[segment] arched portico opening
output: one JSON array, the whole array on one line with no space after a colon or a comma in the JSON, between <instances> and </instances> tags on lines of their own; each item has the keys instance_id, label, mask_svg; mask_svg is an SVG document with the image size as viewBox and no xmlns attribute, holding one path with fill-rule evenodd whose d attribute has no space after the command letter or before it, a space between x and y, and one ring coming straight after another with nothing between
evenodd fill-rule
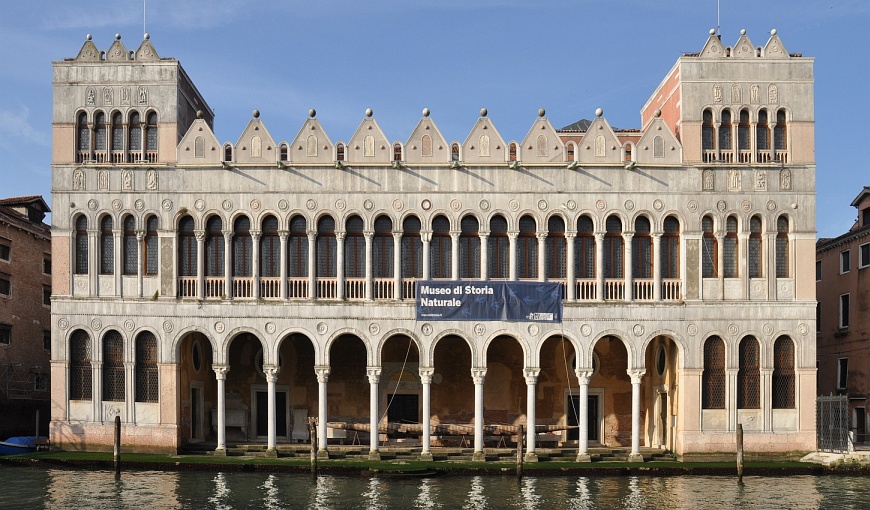
<instances>
[{"instance_id":1,"label":"arched portico opening","mask_svg":"<svg viewBox=\"0 0 870 510\"><path fill-rule=\"evenodd\" d=\"M599 415L597 426L598 444L609 446L627 446L631 445L632 403L632 386L630 377L627 373L629 356L626 348L621 340L613 336L606 336L596 341L593 351L593 372L589 384L589 396L599 398L596 404ZM590 443L595 444L595 430L590 428L589 439Z\"/></svg>"},{"instance_id":2,"label":"arched portico opening","mask_svg":"<svg viewBox=\"0 0 870 510\"><path fill-rule=\"evenodd\" d=\"M285 391L289 409L288 432L290 441L306 443L310 442L308 418L317 416L318 398L318 384L314 368L316 361L314 346L309 338L302 334L295 333L287 336L281 340L278 350L278 364L279 368L276 381L276 409L281 391Z\"/></svg>"},{"instance_id":3,"label":"arched portico opening","mask_svg":"<svg viewBox=\"0 0 870 510\"><path fill-rule=\"evenodd\" d=\"M214 373L212 369L213 351L210 341L203 333L192 332L185 335L178 344L177 356L179 369L179 384L177 397L178 405L178 443L180 447L188 444L214 440L217 423L212 421L213 411L217 410L217 391Z\"/></svg>"},{"instance_id":4,"label":"arched portico opening","mask_svg":"<svg viewBox=\"0 0 870 510\"><path fill-rule=\"evenodd\" d=\"M433 436L432 446L455 446L461 443L465 444L473 434L472 423L474 416L474 385L471 375L472 355L468 342L457 336L448 336L438 340L434 348L433 359L434 373L432 377L431 408L431 424L460 425L468 429L468 436Z\"/></svg>"},{"instance_id":5,"label":"arched portico opening","mask_svg":"<svg viewBox=\"0 0 870 510\"><path fill-rule=\"evenodd\" d=\"M514 426L523 424L529 427L534 424L527 423L527 403L526 380L524 379L525 357L522 347L517 339L507 336L500 336L495 338L488 344L486 352L486 383L484 387L484 423L488 425L507 425Z\"/></svg>"},{"instance_id":6,"label":"arched portico opening","mask_svg":"<svg viewBox=\"0 0 870 510\"><path fill-rule=\"evenodd\" d=\"M645 364L646 370L642 392L642 406L645 418L642 427L642 438L646 445L674 451L675 439L674 429L677 419L677 378L679 367L679 344L668 336L660 335L653 338L647 345L645 355Z\"/></svg>"},{"instance_id":7,"label":"arched portico opening","mask_svg":"<svg viewBox=\"0 0 870 510\"><path fill-rule=\"evenodd\" d=\"M268 406L265 398L266 380L263 370L263 346L259 338L250 333L242 333L230 339L226 363L229 368L226 374L225 393L226 435L228 441L247 441L257 439L268 424L263 407ZM259 407L257 399L261 399ZM265 439L266 433L261 435Z\"/></svg>"},{"instance_id":8,"label":"arched portico opening","mask_svg":"<svg viewBox=\"0 0 870 510\"><path fill-rule=\"evenodd\" d=\"M362 417L370 416L370 382L367 372L367 350L362 338L352 334L344 334L335 339L329 347L329 376L327 388L327 422L365 423ZM364 437L369 435L349 430L326 428L326 439L342 443L346 439L353 441L358 438L361 443Z\"/></svg>"},{"instance_id":9,"label":"arched portico opening","mask_svg":"<svg viewBox=\"0 0 870 510\"><path fill-rule=\"evenodd\" d=\"M574 372L576 365L576 353L573 343L563 336L553 336L545 340L540 349L539 359L540 373L537 380L536 393L536 416L538 424L575 427L551 434L549 439L559 439L560 443L573 446L577 444L579 433L578 421L580 416L579 401L579 386Z\"/></svg>"},{"instance_id":10,"label":"arched portico opening","mask_svg":"<svg viewBox=\"0 0 870 510\"><path fill-rule=\"evenodd\" d=\"M422 423L422 386L419 375L419 350L414 341L406 335L397 335L385 340L380 354L381 380L380 410L379 422L381 426L387 425L418 424ZM418 438L422 433L394 433L391 429L388 433L389 438Z\"/></svg>"}]
</instances>

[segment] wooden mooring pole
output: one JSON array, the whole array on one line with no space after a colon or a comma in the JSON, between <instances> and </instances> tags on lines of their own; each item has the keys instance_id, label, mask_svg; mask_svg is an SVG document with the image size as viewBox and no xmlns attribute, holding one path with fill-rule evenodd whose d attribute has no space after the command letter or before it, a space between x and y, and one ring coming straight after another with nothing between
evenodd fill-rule
<instances>
[{"instance_id":1,"label":"wooden mooring pole","mask_svg":"<svg viewBox=\"0 0 870 510\"><path fill-rule=\"evenodd\" d=\"M736 432L737 452L736 457L738 480L739 483L742 483L743 471L744 457L743 434L743 428L741 423L738 423Z\"/></svg>"},{"instance_id":2,"label":"wooden mooring pole","mask_svg":"<svg viewBox=\"0 0 870 510\"><path fill-rule=\"evenodd\" d=\"M518 480L522 478L523 474L523 461L524 437L524 428L522 424L518 425L517 442L517 460L516 475Z\"/></svg>"},{"instance_id":3,"label":"wooden mooring pole","mask_svg":"<svg viewBox=\"0 0 870 510\"><path fill-rule=\"evenodd\" d=\"M316 419L309 416L309 430L311 442L310 458L311 466L311 473L312 477L317 477L317 436Z\"/></svg>"},{"instance_id":4,"label":"wooden mooring pole","mask_svg":"<svg viewBox=\"0 0 870 510\"><path fill-rule=\"evenodd\" d=\"M114 426L114 442L113 459L116 478L119 477L121 472L121 420L119 415L116 414Z\"/></svg>"}]
</instances>

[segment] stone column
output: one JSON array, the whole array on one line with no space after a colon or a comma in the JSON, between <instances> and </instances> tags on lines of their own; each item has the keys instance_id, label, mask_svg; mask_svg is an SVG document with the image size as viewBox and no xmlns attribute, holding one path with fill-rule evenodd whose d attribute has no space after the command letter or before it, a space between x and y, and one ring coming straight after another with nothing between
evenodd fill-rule
<instances>
[{"instance_id":1,"label":"stone column","mask_svg":"<svg viewBox=\"0 0 870 510\"><path fill-rule=\"evenodd\" d=\"M94 421L100 423L104 420L102 408L103 392L103 386L102 373L103 369L102 365L102 361L92 360L91 362L92 376L92 401ZM94 341L99 345L100 341L97 337ZM102 352L100 351L91 351L94 352Z\"/></svg>"},{"instance_id":2,"label":"stone column","mask_svg":"<svg viewBox=\"0 0 870 510\"><path fill-rule=\"evenodd\" d=\"M474 451L472 461L485 461L485 456L483 450L483 413L484 409L483 402L483 386L485 377L487 370L485 366L480 368L472 368L471 372L475 388L475 406L474 429Z\"/></svg>"},{"instance_id":3,"label":"stone column","mask_svg":"<svg viewBox=\"0 0 870 510\"><path fill-rule=\"evenodd\" d=\"M345 287L344 283L345 279L344 264L344 241L346 234L345 232L335 232L336 242L336 298L342 301L345 297Z\"/></svg>"},{"instance_id":4,"label":"stone column","mask_svg":"<svg viewBox=\"0 0 870 510\"><path fill-rule=\"evenodd\" d=\"M524 458L525 462L537 462L538 460L535 450L536 446L536 385L538 377L540 373L541 368L524 368L524 376L527 386L527 446Z\"/></svg>"},{"instance_id":5,"label":"stone column","mask_svg":"<svg viewBox=\"0 0 870 510\"><path fill-rule=\"evenodd\" d=\"M772 401L773 394L772 381L773 368L760 368L760 408L762 412L762 431L769 432L773 430Z\"/></svg>"},{"instance_id":6,"label":"stone column","mask_svg":"<svg viewBox=\"0 0 870 510\"><path fill-rule=\"evenodd\" d=\"M575 260L575 250L574 245L576 237L576 232L565 232L566 244L566 297L568 301L572 301L576 300L576 283Z\"/></svg>"},{"instance_id":7,"label":"stone column","mask_svg":"<svg viewBox=\"0 0 870 510\"><path fill-rule=\"evenodd\" d=\"M196 230L195 235L197 243L197 297L200 301L205 299L205 230Z\"/></svg>"},{"instance_id":8,"label":"stone column","mask_svg":"<svg viewBox=\"0 0 870 510\"><path fill-rule=\"evenodd\" d=\"M420 235L422 244L422 266L423 264L422 273L423 280L429 280L431 272L430 269L430 246L432 235L432 231L421 231Z\"/></svg>"},{"instance_id":9,"label":"stone column","mask_svg":"<svg viewBox=\"0 0 870 510\"><path fill-rule=\"evenodd\" d=\"M372 253L373 249L372 248L374 233L373 231L364 231L365 247L365 300L369 301L373 300L373 275L372 266L373 262Z\"/></svg>"},{"instance_id":10,"label":"stone column","mask_svg":"<svg viewBox=\"0 0 870 510\"><path fill-rule=\"evenodd\" d=\"M661 251L660 253L662 233L660 232L655 232L651 234L652 239L653 275L654 282L653 285L653 300L657 302L662 300L662 276Z\"/></svg>"},{"instance_id":11,"label":"stone column","mask_svg":"<svg viewBox=\"0 0 870 510\"><path fill-rule=\"evenodd\" d=\"M624 242L624 301L633 301L634 297L633 286L633 248L632 243L634 232L632 231L624 231L622 235Z\"/></svg>"},{"instance_id":12,"label":"stone column","mask_svg":"<svg viewBox=\"0 0 870 510\"><path fill-rule=\"evenodd\" d=\"M317 454L319 458L328 458L327 443L327 384L330 371L330 366L315 366L314 369L317 377L318 385L318 415L317 430L318 452Z\"/></svg>"},{"instance_id":13,"label":"stone column","mask_svg":"<svg viewBox=\"0 0 870 510\"><path fill-rule=\"evenodd\" d=\"M378 405L379 393L378 389L380 376L382 371L380 367L367 367L366 370L370 386L370 445L369 460L380 460L380 455L378 450L379 442L379 412Z\"/></svg>"},{"instance_id":14,"label":"stone column","mask_svg":"<svg viewBox=\"0 0 870 510\"><path fill-rule=\"evenodd\" d=\"M422 448L420 460L432 461L432 455L430 451L431 433L431 384L434 373L434 368L430 367L420 367L419 372L422 388Z\"/></svg>"},{"instance_id":15,"label":"stone column","mask_svg":"<svg viewBox=\"0 0 870 510\"><path fill-rule=\"evenodd\" d=\"M88 256L89 296L100 296L99 285L100 263L100 234L99 230L91 230L87 230L89 247L88 250Z\"/></svg>"},{"instance_id":16,"label":"stone column","mask_svg":"<svg viewBox=\"0 0 870 510\"><path fill-rule=\"evenodd\" d=\"M763 254L762 261L762 276L766 277L768 289L766 299L774 301L778 299L777 287L776 256L776 233L767 233L764 235L765 241L764 245L770 248L766 250L762 249ZM794 246L793 236L789 233L789 247ZM788 262L791 269L793 262L789 253Z\"/></svg>"},{"instance_id":17,"label":"stone column","mask_svg":"<svg viewBox=\"0 0 870 510\"><path fill-rule=\"evenodd\" d=\"M734 368L726 368L726 399L727 425L727 431L736 431L736 425L739 421L739 415L737 388L737 381L738 369ZM729 363L726 357L726 367Z\"/></svg>"},{"instance_id":18,"label":"stone column","mask_svg":"<svg viewBox=\"0 0 870 510\"><path fill-rule=\"evenodd\" d=\"M125 422L130 423L136 423L135 405L136 397L135 362L131 361L124 362L125 382L125 406L126 410L125 415Z\"/></svg>"},{"instance_id":19,"label":"stone column","mask_svg":"<svg viewBox=\"0 0 870 510\"><path fill-rule=\"evenodd\" d=\"M460 280L459 248L460 231L450 231L451 241L451 280Z\"/></svg>"},{"instance_id":20,"label":"stone column","mask_svg":"<svg viewBox=\"0 0 870 510\"><path fill-rule=\"evenodd\" d=\"M267 444L267 453L275 453L276 449L276 401L275 396L276 384L279 368L274 365L264 365L263 370L267 383L268 415Z\"/></svg>"},{"instance_id":21,"label":"stone column","mask_svg":"<svg viewBox=\"0 0 870 510\"><path fill-rule=\"evenodd\" d=\"M280 246L279 265L280 287L279 292L279 296L282 301L288 298L288 294L287 289L288 285L287 276L287 267L288 263L287 254L287 245L289 236L289 232L285 230L280 230L279 233Z\"/></svg>"},{"instance_id":22,"label":"stone column","mask_svg":"<svg viewBox=\"0 0 870 510\"><path fill-rule=\"evenodd\" d=\"M591 462L591 457L588 453L588 387L592 374L592 370L574 369L579 382L578 408L577 418L578 416L578 453L576 458L576 462Z\"/></svg>"},{"instance_id":23,"label":"stone column","mask_svg":"<svg viewBox=\"0 0 870 510\"><path fill-rule=\"evenodd\" d=\"M631 440L631 451L629 458L629 462L643 462L643 456L639 453L640 435L640 421L641 399L641 384L642 378L645 373L645 369L629 369L627 374L631 377L632 391L632 417Z\"/></svg>"},{"instance_id":24,"label":"stone column","mask_svg":"<svg viewBox=\"0 0 870 510\"><path fill-rule=\"evenodd\" d=\"M234 253L232 244L233 232L230 230L224 230L223 234L225 246L224 249L224 290L223 294L225 299L234 299L233 278L233 265Z\"/></svg>"},{"instance_id":25,"label":"stone column","mask_svg":"<svg viewBox=\"0 0 870 510\"><path fill-rule=\"evenodd\" d=\"M259 243L261 235L261 231L257 230L251 230L250 234L252 239L252 293L251 295L253 299L260 299L260 245Z\"/></svg>"},{"instance_id":26,"label":"stone column","mask_svg":"<svg viewBox=\"0 0 870 510\"><path fill-rule=\"evenodd\" d=\"M548 234L547 232L536 232L537 241L538 261L538 281L546 281L546 241Z\"/></svg>"},{"instance_id":27,"label":"stone column","mask_svg":"<svg viewBox=\"0 0 870 510\"><path fill-rule=\"evenodd\" d=\"M508 231L509 249L509 281L517 281L517 250L516 246L519 233L518 231Z\"/></svg>"},{"instance_id":28,"label":"stone column","mask_svg":"<svg viewBox=\"0 0 870 510\"><path fill-rule=\"evenodd\" d=\"M401 262L401 244L402 232L392 232L394 246L393 269L393 298L400 301L403 297Z\"/></svg>"},{"instance_id":29,"label":"stone column","mask_svg":"<svg viewBox=\"0 0 870 510\"><path fill-rule=\"evenodd\" d=\"M738 232L738 274L741 286L741 294L745 300L749 299L750 295L748 254L749 248L749 232ZM765 268L763 263L764 257L760 255L760 262L763 271ZM763 273L761 274L770 277L771 273Z\"/></svg>"},{"instance_id":30,"label":"stone column","mask_svg":"<svg viewBox=\"0 0 870 510\"><path fill-rule=\"evenodd\" d=\"M308 242L309 247L308 254L308 298L312 300L319 298L317 291L316 284L316 257L317 259L316 246L317 232L312 230L307 232Z\"/></svg>"},{"instance_id":31,"label":"stone column","mask_svg":"<svg viewBox=\"0 0 870 510\"><path fill-rule=\"evenodd\" d=\"M488 242L489 232L482 232L479 234L480 242L480 263L481 267L480 276L481 280L485 281L489 279L488 270Z\"/></svg>"},{"instance_id":32,"label":"stone column","mask_svg":"<svg viewBox=\"0 0 870 510\"><path fill-rule=\"evenodd\" d=\"M213 369L216 375L217 385L217 414L218 418L217 429L217 442L216 453L226 455L225 425L226 421L225 408L225 387L226 375L230 368L228 365L213 365Z\"/></svg>"},{"instance_id":33,"label":"stone column","mask_svg":"<svg viewBox=\"0 0 870 510\"><path fill-rule=\"evenodd\" d=\"M595 255L596 259L595 263L596 281L596 297L597 301L604 301L605 299L604 257L604 239L607 232L594 232L595 242Z\"/></svg>"},{"instance_id":34,"label":"stone column","mask_svg":"<svg viewBox=\"0 0 870 510\"><path fill-rule=\"evenodd\" d=\"M142 299L144 291L144 270L143 266L144 260L144 252L146 248L144 241L144 231L137 231L136 234L138 251L137 249L137 297Z\"/></svg>"}]
</instances>

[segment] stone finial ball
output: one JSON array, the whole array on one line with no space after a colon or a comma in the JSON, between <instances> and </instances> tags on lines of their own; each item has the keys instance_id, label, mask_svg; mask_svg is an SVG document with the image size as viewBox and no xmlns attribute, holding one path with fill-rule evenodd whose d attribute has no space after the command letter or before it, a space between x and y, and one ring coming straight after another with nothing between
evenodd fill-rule
<instances>
[{"instance_id":1,"label":"stone finial ball","mask_svg":"<svg viewBox=\"0 0 870 510\"><path fill-rule=\"evenodd\" d=\"M372 117L373 113L373 111L371 108L367 108L365 112L366 117Z\"/></svg>"},{"instance_id":2,"label":"stone finial ball","mask_svg":"<svg viewBox=\"0 0 870 510\"><path fill-rule=\"evenodd\" d=\"M596 117L601 117L603 114L603 109L599 107L599 108L596 109L595 112Z\"/></svg>"},{"instance_id":3,"label":"stone finial ball","mask_svg":"<svg viewBox=\"0 0 870 510\"><path fill-rule=\"evenodd\" d=\"M312 108L312 109L308 110L310 111L308 112L310 117L313 118L316 116L316 110Z\"/></svg>"},{"instance_id":4,"label":"stone finial ball","mask_svg":"<svg viewBox=\"0 0 870 510\"><path fill-rule=\"evenodd\" d=\"M659 118L660 117L662 112L661 111L660 109L656 109L654 112L654 116L657 118Z\"/></svg>"},{"instance_id":5,"label":"stone finial ball","mask_svg":"<svg viewBox=\"0 0 870 510\"><path fill-rule=\"evenodd\" d=\"M538 113L539 117L544 117L545 113L545 109L543 108L539 108Z\"/></svg>"},{"instance_id":6,"label":"stone finial ball","mask_svg":"<svg viewBox=\"0 0 870 510\"><path fill-rule=\"evenodd\" d=\"M423 116L425 117L429 117L430 113L430 112L429 108L424 108L422 111Z\"/></svg>"},{"instance_id":7,"label":"stone finial ball","mask_svg":"<svg viewBox=\"0 0 870 510\"><path fill-rule=\"evenodd\" d=\"M746 29L741 29L740 33L741 35L745 35L746 33Z\"/></svg>"},{"instance_id":8,"label":"stone finial ball","mask_svg":"<svg viewBox=\"0 0 870 510\"><path fill-rule=\"evenodd\" d=\"M201 119L203 115L203 114L202 110L197 110L196 115L197 119Z\"/></svg>"},{"instance_id":9,"label":"stone finial ball","mask_svg":"<svg viewBox=\"0 0 870 510\"><path fill-rule=\"evenodd\" d=\"M260 114L259 110L255 109L254 109L252 113L254 118L259 118Z\"/></svg>"},{"instance_id":10,"label":"stone finial ball","mask_svg":"<svg viewBox=\"0 0 870 510\"><path fill-rule=\"evenodd\" d=\"M144 39L147 40L151 39L150 38L150 34L146 32L144 35Z\"/></svg>"},{"instance_id":11,"label":"stone finial ball","mask_svg":"<svg viewBox=\"0 0 870 510\"><path fill-rule=\"evenodd\" d=\"M120 40L121 39L121 35L120 34L116 34L115 36L116 40Z\"/></svg>"},{"instance_id":12,"label":"stone finial ball","mask_svg":"<svg viewBox=\"0 0 870 510\"><path fill-rule=\"evenodd\" d=\"M711 36L715 35L716 30L711 28L709 31L709 33Z\"/></svg>"},{"instance_id":13,"label":"stone finial ball","mask_svg":"<svg viewBox=\"0 0 870 510\"><path fill-rule=\"evenodd\" d=\"M777 30L776 29L772 29L770 33L771 33L772 36L775 36L777 34Z\"/></svg>"},{"instance_id":14,"label":"stone finial ball","mask_svg":"<svg viewBox=\"0 0 870 510\"><path fill-rule=\"evenodd\" d=\"M91 34L87 34L86 37L87 40L90 41L92 40L92 36Z\"/></svg>"},{"instance_id":15,"label":"stone finial ball","mask_svg":"<svg viewBox=\"0 0 870 510\"><path fill-rule=\"evenodd\" d=\"M480 115L483 117L486 117L488 112L486 108L482 108L480 111Z\"/></svg>"}]
</instances>

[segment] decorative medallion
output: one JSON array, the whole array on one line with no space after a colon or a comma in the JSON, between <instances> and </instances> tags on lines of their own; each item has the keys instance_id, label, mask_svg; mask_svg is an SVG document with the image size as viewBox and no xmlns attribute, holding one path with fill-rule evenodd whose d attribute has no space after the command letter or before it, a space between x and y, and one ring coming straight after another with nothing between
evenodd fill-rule
<instances>
[{"instance_id":1,"label":"decorative medallion","mask_svg":"<svg viewBox=\"0 0 870 510\"><path fill-rule=\"evenodd\" d=\"M600 199L596 201L595 206L598 211L604 211L607 207L607 205L605 201L601 199Z\"/></svg>"},{"instance_id":2,"label":"decorative medallion","mask_svg":"<svg viewBox=\"0 0 870 510\"><path fill-rule=\"evenodd\" d=\"M480 201L479 205L480 209L484 211L488 211L490 208L490 204L488 200L484 199Z\"/></svg>"},{"instance_id":3,"label":"decorative medallion","mask_svg":"<svg viewBox=\"0 0 870 510\"><path fill-rule=\"evenodd\" d=\"M687 332L689 336L696 336L698 332L698 327L694 324L689 324L687 327Z\"/></svg>"},{"instance_id":4,"label":"decorative medallion","mask_svg":"<svg viewBox=\"0 0 870 510\"><path fill-rule=\"evenodd\" d=\"M398 211L402 211L404 209L404 205L403 201L397 198L398 199L393 200L392 205L393 209L398 212Z\"/></svg>"},{"instance_id":5,"label":"decorative medallion","mask_svg":"<svg viewBox=\"0 0 870 510\"><path fill-rule=\"evenodd\" d=\"M751 202L747 200L745 200L741 202L741 208L743 212L748 212L751 210L752 206L751 207Z\"/></svg>"},{"instance_id":6,"label":"decorative medallion","mask_svg":"<svg viewBox=\"0 0 870 510\"><path fill-rule=\"evenodd\" d=\"M346 209L347 205L345 200L343 199L337 199L335 203L335 208L340 211L342 211Z\"/></svg>"},{"instance_id":7,"label":"decorative medallion","mask_svg":"<svg viewBox=\"0 0 870 510\"><path fill-rule=\"evenodd\" d=\"M205 207L205 202L201 199L197 199L194 204L194 208L198 211L203 211Z\"/></svg>"},{"instance_id":8,"label":"decorative medallion","mask_svg":"<svg viewBox=\"0 0 870 510\"><path fill-rule=\"evenodd\" d=\"M763 326L763 331L765 335L769 336L773 333L774 329L772 325L768 323Z\"/></svg>"},{"instance_id":9,"label":"decorative medallion","mask_svg":"<svg viewBox=\"0 0 870 510\"><path fill-rule=\"evenodd\" d=\"M162 207L165 211L169 211L172 209L173 205L172 201L168 199L164 199L162 202Z\"/></svg>"},{"instance_id":10,"label":"decorative medallion","mask_svg":"<svg viewBox=\"0 0 870 510\"><path fill-rule=\"evenodd\" d=\"M173 323L171 321L167 320L163 322L162 326L163 330L167 333L171 333L173 331L174 327Z\"/></svg>"},{"instance_id":11,"label":"decorative medallion","mask_svg":"<svg viewBox=\"0 0 870 510\"><path fill-rule=\"evenodd\" d=\"M328 329L327 323L321 322L316 325L318 333L322 335L327 333Z\"/></svg>"},{"instance_id":12,"label":"decorative medallion","mask_svg":"<svg viewBox=\"0 0 870 510\"><path fill-rule=\"evenodd\" d=\"M533 336L537 336L539 332L539 326L536 324L530 324L527 329L528 329L529 334Z\"/></svg>"},{"instance_id":13,"label":"decorative medallion","mask_svg":"<svg viewBox=\"0 0 870 510\"><path fill-rule=\"evenodd\" d=\"M590 325L588 324L583 324L580 329L581 334L585 337L587 337L591 335L592 329Z\"/></svg>"},{"instance_id":14,"label":"decorative medallion","mask_svg":"<svg viewBox=\"0 0 870 510\"><path fill-rule=\"evenodd\" d=\"M311 199L310 199L306 201L306 207L308 210L312 210L312 211L317 208L317 204L315 200Z\"/></svg>"},{"instance_id":15,"label":"decorative medallion","mask_svg":"<svg viewBox=\"0 0 870 510\"><path fill-rule=\"evenodd\" d=\"M86 285L86 281L83 279L76 281L75 287L78 289L84 289Z\"/></svg>"},{"instance_id":16,"label":"decorative medallion","mask_svg":"<svg viewBox=\"0 0 870 510\"><path fill-rule=\"evenodd\" d=\"M421 203L421 207L422 209L427 211L430 210L431 206L431 201L427 199L424 199Z\"/></svg>"},{"instance_id":17,"label":"decorative medallion","mask_svg":"<svg viewBox=\"0 0 870 510\"><path fill-rule=\"evenodd\" d=\"M717 209L718 211L723 212L727 209L727 205L725 201L723 200L721 200L717 202Z\"/></svg>"},{"instance_id":18,"label":"decorative medallion","mask_svg":"<svg viewBox=\"0 0 870 510\"><path fill-rule=\"evenodd\" d=\"M478 324L475 324L473 329L476 335L481 336L485 335L486 329L485 325L481 323L476 323Z\"/></svg>"},{"instance_id":19,"label":"decorative medallion","mask_svg":"<svg viewBox=\"0 0 870 510\"><path fill-rule=\"evenodd\" d=\"M259 199L252 199L250 203L250 208L255 211L259 211L261 207L261 203Z\"/></svg>"},{"instance_id":20,"label":"decorative medallion","mask_svg":"<svg viewBox=\"0 0 870 510\"><path fill-rule=\"evenodd\" d=\"M687 207L690 211L695 212L697 211L699 206L698 202L694 200L690 200L687 204Z\"/></svg>"},{"instance_id":21,"label":"decorative medallion","mask_svg":"<svg viewBox=\"0 0 870 510\"><path fill-rule=\"evenodd\" d=\"M739 332L739 327L735 324L730 324L728 327L728 331L732 336L736 336Z\"/></svg>"},{"instance_id":22,"label":"decorative medallion","mask_svg":"<svg viewBox=\"0 0 870 510\"><path fill-rule=\"evenodd\" d=\"M518 211L520 206L518 201L514 199L509 201L509 206L510 210L514 212Z\"/></svg>"},{"instance_id":23,"label":"decorative medallion","mask_svg":"<svg viewBox=\"0 0 870 510\"><path fill-rule=\"evenodd\" d=\"M635 324L632 329L634 335L639 337L643 335L645 330L643 325L639 324Z\"/></svg>"},{"instance_id":24,"label":"decorative medallion","mask_svg":"<svg viewBox=\"0 0 870 510\"><path fill-rule=\"evenodd\" d=\"M772 212L776 210L777 206L776 202L775 202L772 200L771 200L767 202L766 207L768 211Z\"/></svg>"},{"instance_id":25,"label":"decorative medallion","mask_svg":"<svg viewBox=\"0 0 870 510\"><path fill-rule=\"evenodd\" d=\"M222 202L222 208L226 211L230 211L228 210L232 209L233 205L232 201L228 199L227 199Z\"/></svg>"},{"instance_id":26,"label":"decorative medallion","mask_svg":"<svg viewBox=\"0 0 870 510\"><path fill-rule=\"evenodd\" d=\"M214 330L218 333L222 333L224 332L226 327L224 323L221 321L217 321L214 325Z\"/></svg>"},{"instance_id":27,"label":"decorative medallion","mask_svg":"<svg viewBox=\"0 0 870 510\"><path fill-rule=\"evenodd\" d=\"M374 208L374 204L372 200L368 199L367 199L363 202L363 206L365 210L370 211Z\"/></svg>"},{"instance_id":28,"label":"decorative medallion","mask_svg":"<svg viewBox=\"0 0 870 510\"><path fill-rule=\"evenodd\" d=\"M289 208L289 204L287 200L285 199L280 199L278 202L278 206L279 210L284 211L285 211Z\"/></svg>"},{"instance_id":29,"label":"decorative medallion","mask_svg":"<svg viewBox=\"0 0 870 510\"><path fill-rule=\"evenodd\" d=\"M68 319L62 318L60 319L59 319L57 323L59 328L62 330L64 330L68 329L69 325Z\"/></svg>"},{"instance_id":30,"label":"decorative medallion","mask_svg":"<svg viewBox=\"0 0 870 510\"><path fill-rule=\"evenodd\" d=\"M94 199L92 199L88 201L88 208L93 211L97 209L98 205L98 202Z\"/></svg>"},{"instance_id":31,"label":"decorative medallion","mask_svg":"<svg viewBox=\"0 0 870 510\"><path fill-rule=\"evenodd\" d=\"M101 327L103 326L101 320L97 318L95 318L90 322L91 327L94 331L98 331L103 328Z\"/></svg>"},{"instance_id":32,"label":"decorative medallion","mask_svg":"<svg viewBox=\"0 0 870 510\"><path fill-rule=\"evenodd\" d=\"M116 199L112 201L112 207L115 212L120 211L122 207L122 203L120 199Z\"/></svg>"},{"instance_id":33,"label":"decorative medallion","mask_svg":"<svg viewBox=\"0 0 870 510\"><path fill-rule=\"evenodd\" d=\"M462 207L461 201L457 199L453 199L450 203L450 208L454 211L459 211Z\"/></svg>"},{"instance_id":34,"label":"decorative medallion","mask_svg":"<svg viewBox=\"0 0 870 510\"><path fill-rule=\"evenodd\" d=\"M433 328L431 324L425 323L421 326L421 332L426 336L430 336L433 332Z\"/></svg>"},{"instance_id":35,"label":"decorative medallion","mask_svg":"<svg viewBox=\"0 0 870 510\"><path fill-rule=\"evenodd\" d=\"M565 205L567 209L572 211L576 209L577 205L576 201L572 200L568 200Z\"/></svg>"},{"instance_id":36,"label":"decorative medallion","mask_svg":"<svg viewBox=\"0 0 870 510\"><path fill-rule=\"evenodd\" d=\"M272 334L276 331L276 325L272 322L267 322L265 325L265 329L267 333Z\"/></svg>"},{"instance_id":37,"label":"decorative medallion","mask_svg":"<svg viewBox=\"0 0 870 510\"><path fill-rule=\"evenodd\" d=\"M138 199L134 202L134 206L137 211L141 211L145 209L145 204L143 200L139 199Z\"/></svg>"},{"instance_id":38,"label":"decorative medallion","mask_svg":"<svg viewBox=\"0 0 870 510\"><path fill-rule=\"evenodd\" d=\"M546 211L548 208L548 201L542 199L538 201L537 206L540 211Z\"/></svg>"},{"instance_id":39,"label":"decorative medallion","mask_svg":"<svg viewBox=\"0 0 870 510\"><path fill-rule=\"evenodd\" d=\"M664 206L663 202L659 199L655 199L653 203L653 207L656 211L660 211L659 212L663 210Z\"/></svg>"},{"instance_id":40,"label":"decorative medallion","mask_svg":"<svg viewBox=\"0 0 870 510\"><path fill-rule=\"evenodd\" d=\"M124 328L128 331L133 331L135 328L135 322L129 319L124 322Z\"/></svg>"},{"instance_id":41,"label":"decorative medallion","mask_svg":"<svg viewBox=\"0 0 870 510\"><path fill-rule=\"evenodd\" d=\"M808 332L808 326L805 324L800 324L798 327L799 334L803 336L805 336Z\"/></svg>"},{"instance_id":42,"label":"decorative medallion","mask_svg":"<svg viewBox=\"0 0 870 510\"><path fill-rule=\"evenodd\" d=\"M631 200L626 200L624 203L624 208L629 211L630 211L634 210L635 206L634 202Z\"/></svg>"}]
</instances>

